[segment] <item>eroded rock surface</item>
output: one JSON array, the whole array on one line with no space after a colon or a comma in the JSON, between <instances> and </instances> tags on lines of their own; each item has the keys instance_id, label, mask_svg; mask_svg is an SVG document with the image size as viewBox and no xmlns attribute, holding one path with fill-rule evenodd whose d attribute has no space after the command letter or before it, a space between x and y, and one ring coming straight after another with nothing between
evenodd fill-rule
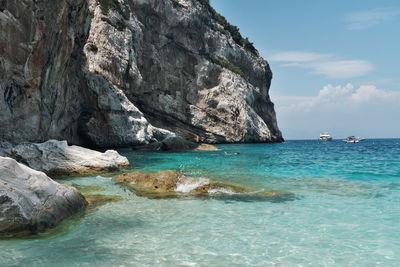
<instances>
[{"instance_id":1,"label":"eroded rock surface","mask_svg":"<svg viewBox=\"0 0 400 267\"><path fill-rule=\"evenodd\" d=\"M271 191L256 191L242 186L214 181L206 178L198 178L190 177L178 172L169 170L150 173L145 173L137 171L123 174L112 179L117 182L124 185L133 190L138 195L153 198L166 198L186 196L204 196L229 197L234 196L238 199L252 199L250 198L261 200L292 200L294 195L290 193Z\"/></svg>"},{"instance_id":2,"label":"eroded rock surface","mask_svg":"<svg viewBox=\"0 0 400 267\"><path fill-rule=\"evenodd\" d=\"M0 0L0 134L0 138L16 142L30 141L35 142L42 142L51 138L66 139L71 142L80 143L78 132L79 120L85 100L82 95L86 86L81 68L85 63L85 58L82 50L87 38L87 31L90 25L87 0L69 1L65 0L57 1L44 1L24 0L18 1Z\"/></svg>"},{"instance_id":3,"label":"eroded rock surface","mask_svg":"<svg viewBox=\"0 0 400 267\"><path fill-rule=\"evenodd\" d=\"M146 144L177 134L189 140L208 143L241 142L274 142L283 140L277 124L273 105L269 97L269 90L272 74L268 64L258 53L248 40L243 38L236 29L212 9L207 0L83 0L35 1L31 0L15 1L0 0L0 139L16 142L43 142L49 139L66 140L70 143L92 146L122 146Z\"/></svg>"},{"instance_id":4,"label":"eroded rock surface","mask_svg":"<svg viewBox=\"0 0 400 267\"><path fill-rule=\"evenodd\" d=\"M0 157L0 234L6 235L21 232L21 231L34 232L42 231L56 225L62 220L84 209L88 205L83 196L73 187L57 183L41 172L32 169L10 158Z\"/></svg>"},{"instance_id":5,"label":"eroded rock surface","mask_svg":"<svg viewBox=\"0 0 400 267\"><path fill-rule=\"evenodd\" d=\"M11 148L7 147L3 152L0 145L0 155L2 154L11 157L35 170L42 171L49 175L82 175L103 172L115 171L121 168L129 167L129 162L127 158L120 155L114 150L108 150L104 153L89 149L73 145L74 146L69 146L66 141L49 140L49 141L42 143L22 143Z\"/></svg>"}]
</instances>

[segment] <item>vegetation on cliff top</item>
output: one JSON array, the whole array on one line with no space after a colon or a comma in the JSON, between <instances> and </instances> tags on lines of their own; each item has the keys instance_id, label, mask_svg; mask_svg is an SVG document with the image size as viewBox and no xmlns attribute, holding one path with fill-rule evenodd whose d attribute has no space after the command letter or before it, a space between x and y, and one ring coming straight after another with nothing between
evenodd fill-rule
<instances>
[{"instance_id":1,"label":"vegetation on cliff top","mask_svg":"<svg viewBox=\"0 0 400 267\"><path fill-rule=\"evenodd\" d=\"M259 57L259 54L257 50L254 46L249 40L248 38L243 38L240 32L238 27L231 24L227 21L225 17L220 14L210 5L209 0L198 0L210 13L212 17L218 24L222 26L222 29L217 26L214 30L221 32L224 34L230 34L233 40L240 46L254 55ZM171 0L172 4L176 7L185 7L177 0ZM113 1L111 0L101 0L104 1Z\"/></svg>"},{"instance_id":2,"label":"vegetation on cliff top","mask_svg":"<svg viewBox=\"0 0 400 267\"><path fill-rule=\"evenodd\" d=\"M211 14L213 18L214 19L221 25L226 32L230 33L230 34L233 39L237 44L253 54L253 55L258 56L259 56L259 54L257 50L254 46L248 39L249 38L243 38L240 32L238 27L230 24L226 19L225 17L220 14L210 5L209 0L200 0L208 10Z\"/></svg>"}]
</instances>

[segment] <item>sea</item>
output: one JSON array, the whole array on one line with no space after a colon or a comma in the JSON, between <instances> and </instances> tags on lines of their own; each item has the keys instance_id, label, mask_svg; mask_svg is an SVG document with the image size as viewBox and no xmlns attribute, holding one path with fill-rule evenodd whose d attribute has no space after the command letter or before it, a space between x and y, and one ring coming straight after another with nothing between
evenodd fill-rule
<instances>
[{"instance_id":1,"label":"sea","mask_svg":"<svg viewBox=\"0 0 400 267\"><path fill-rule=\"evenodd\" d=\"M62 183L83 186L99 186L101 194L122 196L122 200L104 205L65 220L57 227L47 232L27 237L0 241L0 266L266 266L400 266L400 139L369 139L358 143L350 144L337 140L322 142L314 140L302 140L273 144L241 144L217 145L220 151L197 151L173 153L141 152L125 149L119 151L129 159L133 170L146 171L175 170L194 177L237 184L252 188L257 191L278 191L292 193L293 198L271 199L238 196L201 198L188 197L163 199L141 197L112 181L113 174L55 179Z\"/></svg>"}]
</instances>

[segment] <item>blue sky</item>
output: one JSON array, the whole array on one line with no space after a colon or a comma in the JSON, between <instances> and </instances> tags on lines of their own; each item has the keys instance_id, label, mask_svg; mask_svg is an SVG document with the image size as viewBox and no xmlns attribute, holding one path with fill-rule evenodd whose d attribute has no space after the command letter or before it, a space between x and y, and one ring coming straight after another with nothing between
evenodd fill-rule
<instances>
[{"instance_id":1,"label":"blue sky","mask_svg":"<svg viewBox=\"0 0 400 267\"><path fill-rule=\"evenodd\" d=\"M352 135L367 137L400 137L400 0L354 0L350 1L340 0L333 1L315 0L300 1L290 0L211 0L212 6L233 24L238 26L243 36L249 37L264 58L268 60L274 74L270 94L275 103L279 125L286 139L300 139L315 138L323 131L329 131L336 139Z\"/></svg>"}]
</instances>

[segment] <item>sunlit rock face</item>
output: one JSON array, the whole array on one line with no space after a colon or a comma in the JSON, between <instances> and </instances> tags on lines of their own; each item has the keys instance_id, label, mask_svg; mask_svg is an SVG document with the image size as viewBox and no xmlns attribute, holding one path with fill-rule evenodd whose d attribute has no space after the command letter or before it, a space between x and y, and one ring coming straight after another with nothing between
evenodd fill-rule
<instances>
[{"instance_id":1,"label":"sunlit rock face","mask_svg":"<svg viewBox=\"0 0 400 267\"><path fill-rule=\"evenodd\" d=\"M49 139L65 139L70 143L105 147L147 144L176 134L197 142L274 142L283 140L277 124L273 105L269 97L268 92L272 76L268 63L260 57L255 49L231 28L209 5L206 0L62 0L49 3L45 1L3 1L0 7L0 53L0 125L0 138L14 142L29 141L37 142Z\"/></svg>"}]
</instances>

